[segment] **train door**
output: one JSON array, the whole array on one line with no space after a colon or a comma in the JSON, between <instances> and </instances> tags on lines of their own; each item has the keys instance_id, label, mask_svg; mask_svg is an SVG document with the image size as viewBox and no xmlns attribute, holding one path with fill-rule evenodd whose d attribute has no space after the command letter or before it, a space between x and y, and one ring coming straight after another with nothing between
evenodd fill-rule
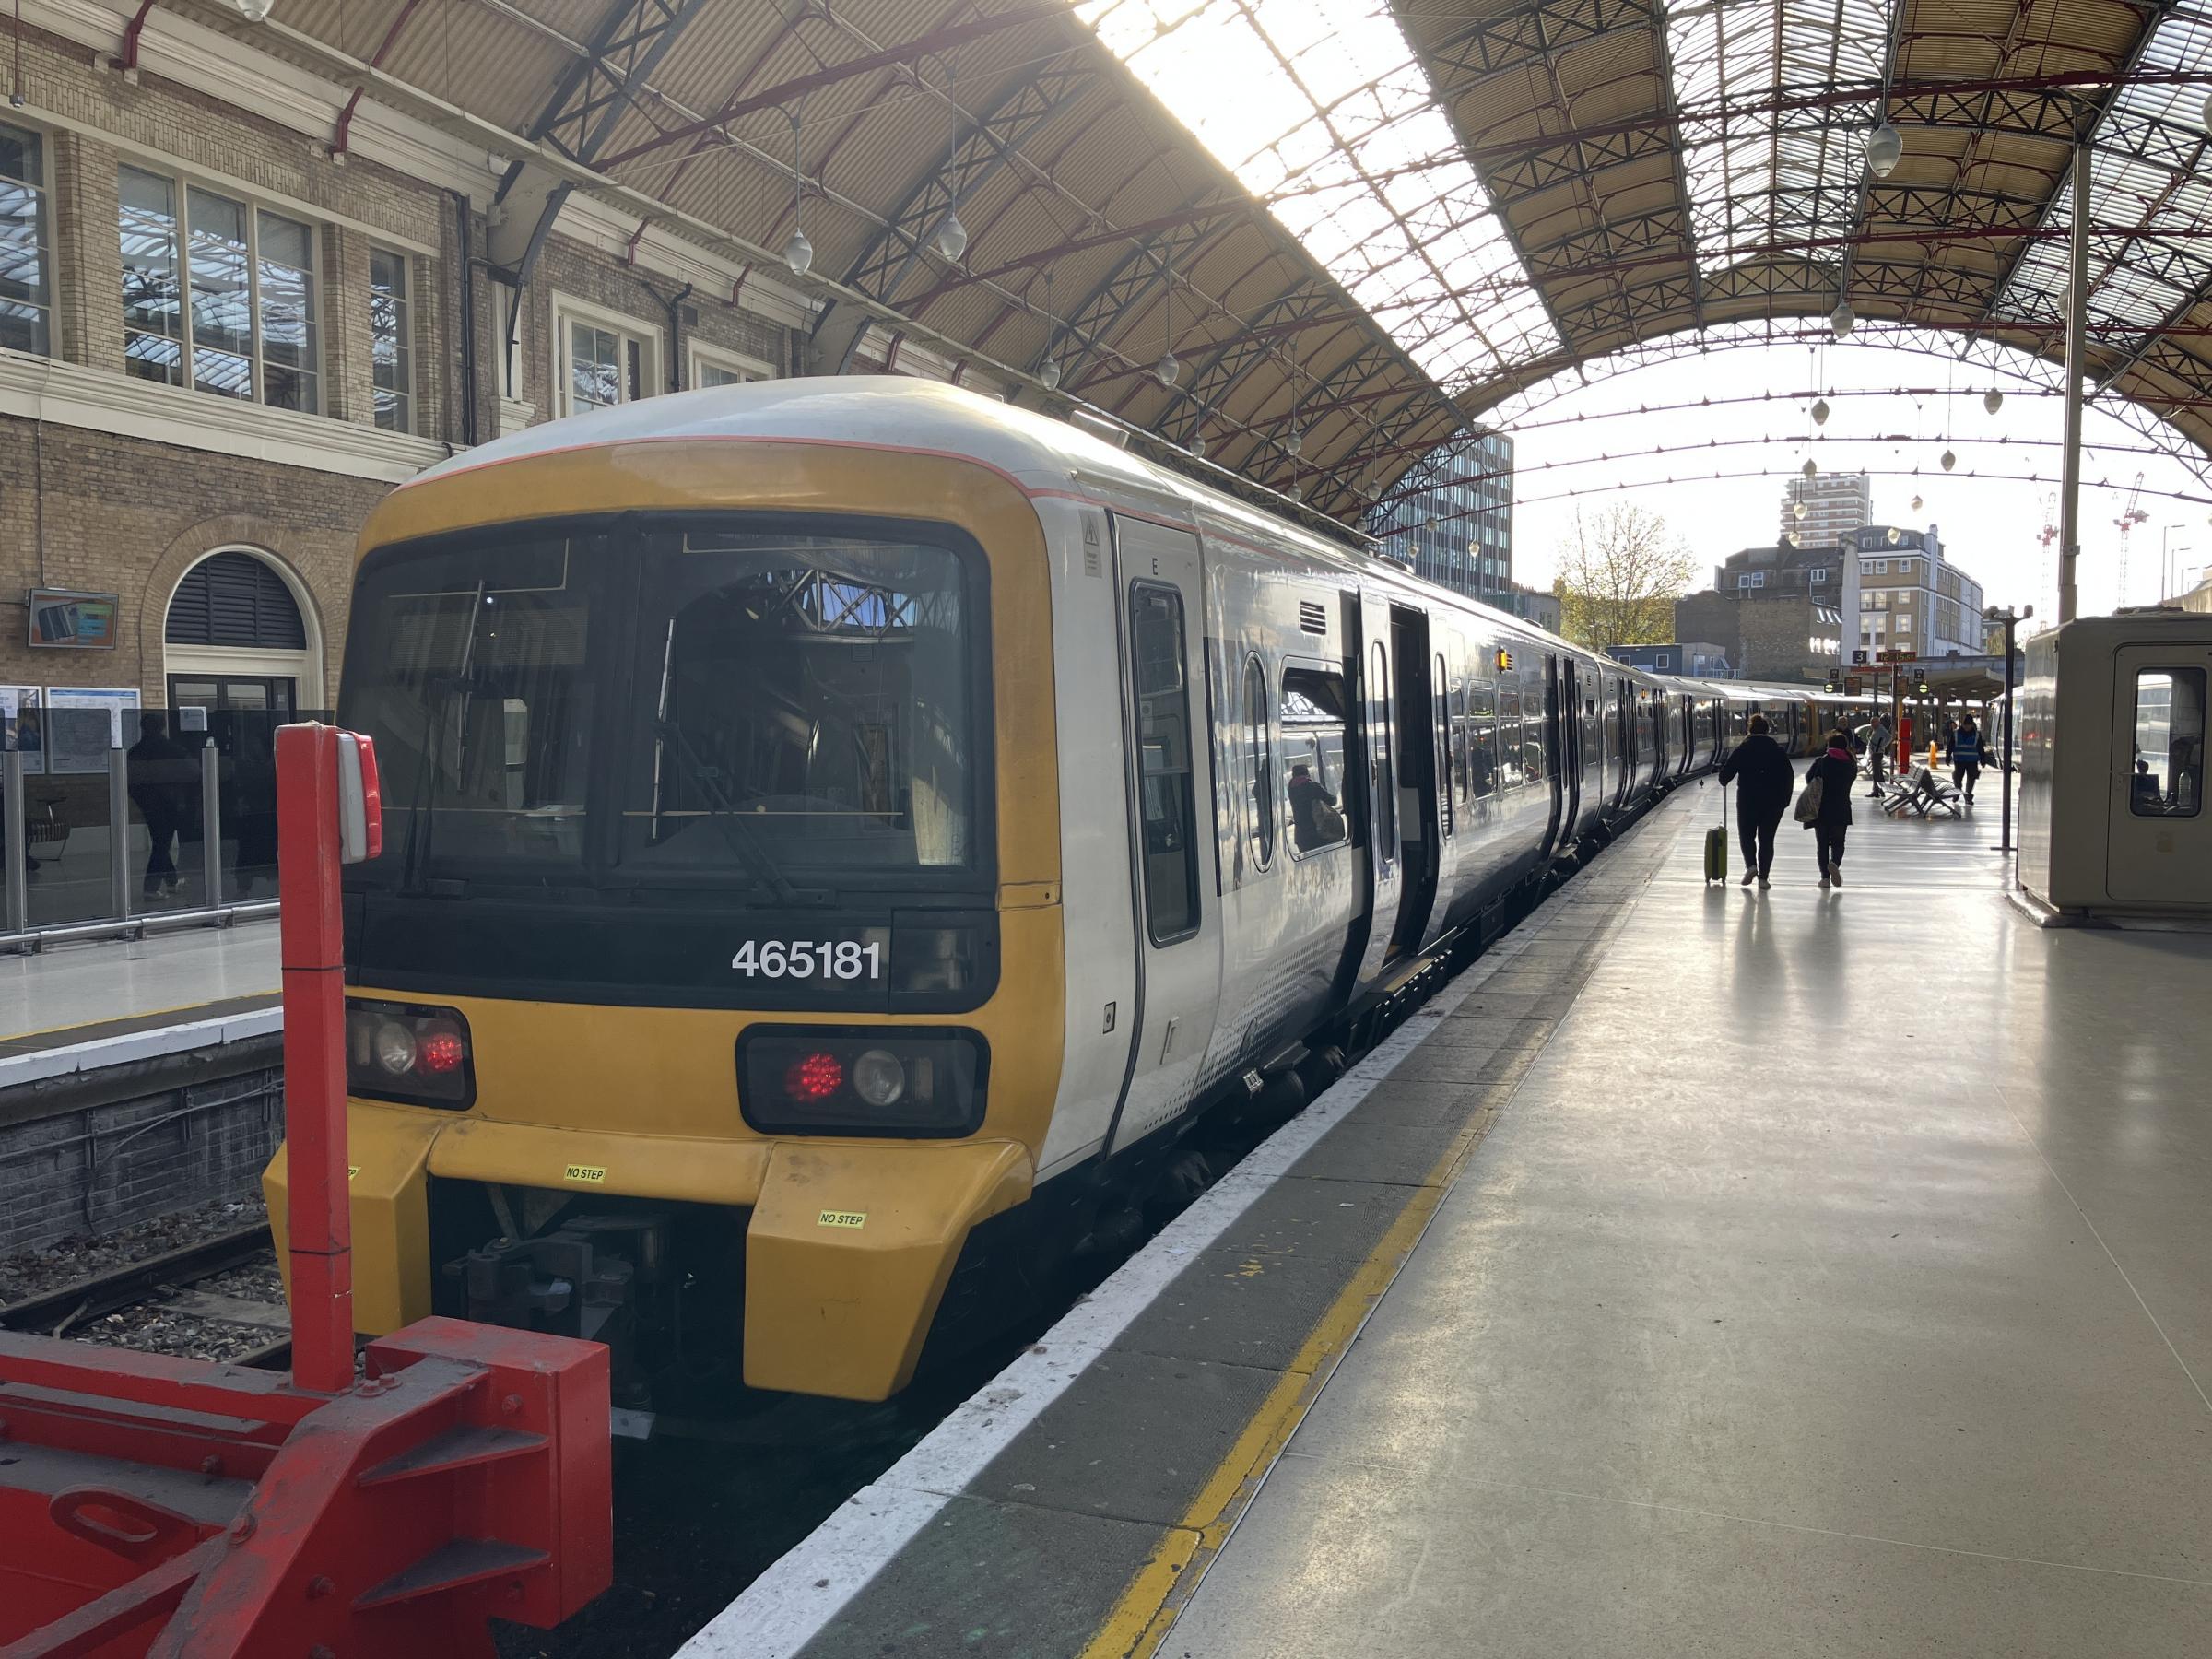
<instances>
[{"instance_id":1,"label":"train door","mask_svg":"<svg viewBox=\"0 0 2212 1659\"><path fill-rule=\"evenodd\" d=\"M1545 742L1550 752L1549 817L1545 834L1543 858L1547 861L1563 851L1565 828L1573 822L1573 796L1576 781L1573 759L1572 722L1562 718L1562 711L1572 707L1572 665L1563 665L1556 653L1547 653L1545 659Z\"/></svg>"},{"instance_id":2,"label":"train door","mask_svg":"<svg viewBox=\"0 0 2212 1659\"><path fill-rule=\"evenodd\" d=\"M1404 871L1401 853L1394 688L1397 665L1394 653L1392 608L1386 601L1363 594L1347 597L1347 608L1357 612L1358 628L1346 629L1353 647L1348 676L1358 689L1363 795L1358 806L1368 842L1371 908L1354 982L1362 985L1376 974L1392 953L1404 887Z\"/></svg>"},{"instance_id":3,"label":"train door","mask_svg":"<svg viewBox=\"0 0 2212 1659\"><path fill-rule=\"evenodd\" d=\"M1214 783L1205 677L1203 589L1198 539L1189 533L1116 516L1114 538L1122 621L1122 714L1128 761L1125 782L1132 810L1135 944L1138 975L1128 1027L1132 1053L1109 1150L1129 1144L1188 1109L1216 1019L1220 975L1221 935L1213 860Z\"/></svg>"},{"instance_id":4,"label":"train door","mask_svg":"<svg viewBox=\"0 0 2212 1659\"><path fill-rule=\"evenodd\" d=\"M1393 730L1395 742L1396 817L1402 863L1403 889L1390 951L1392 958L1418 949L1434 898L1441 868L1441 823L1429 619L1424 612L1393 606L1389 613L1394 669Z\"/></svg>"},{"instance_id":5,"label":"train door","mask_svg":"<svg viewBox=\"0 0 2212 1659\"><path fill-rule=\"evenodd\" d=\"M2204 797L2208 672L2204 650L2136 644L2116 651L2106 890L2114 901L2187 905L2212 903L2212 818L2206 814Z\"/></svg>"}]
</instances>

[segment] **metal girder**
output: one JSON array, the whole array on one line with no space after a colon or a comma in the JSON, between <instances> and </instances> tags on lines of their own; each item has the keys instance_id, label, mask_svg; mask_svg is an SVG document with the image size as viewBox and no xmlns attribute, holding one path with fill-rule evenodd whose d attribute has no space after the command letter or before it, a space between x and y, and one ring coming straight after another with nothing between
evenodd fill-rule
<instances>
[{"instance_id":1,"label":"metal girder","mask_svg":"<svg viewBox=\"0 0 2212 1659\"><path fill-rule=\"evenodd\" d=\"M1109 341L1125 321L1135 315L1171 280L1174 268L1190 258L1221 227L1221 218L1194 210L1210 202L1227 203L1236 199L1210 185L1194 197L1187 199L1168 227L1125 254L1049 335L1043 357L1060 355L1061 343L1072 336L1081 344L1075 355L1062 357L1063 382L1075 391L1087 383L1085 371L1100 359Z\"/></svg>"},{"instance_id":2,"label":"metal girder","mask_svg":"<svg viewBox=\"0 0 2212 1659\"><path fill-rule=\"evenodd\" d=\"M2146 12L2142 27L2125 59L2120 74L2086 124L2081 118L2082 99L2068 99L2060 111L2042 112L2047 121L2054 112L2063 122L2063 132L2037 134L2065 144L2068 162L2053 171L2051 191L2037 219L2038 230L2046 228L2066 189L2074 152L2086 144L2106 149L2105 130L2119 116L2118 100L2130 76L2139 67L2166 14L2176 7L2178 0L2157 0ZM1988 305L1993 314L2018 275L2032 244L2023 242L1992 290ZM2164 124L2139 121L2132 136L2136 145L2159 136L2145 129ZM2133 152L2129 135L2115 134L2122 148ZM2133 159L2149 160L2148 155L2134 155Z\"/></svg>"},{"instance_id":3,"label":"metal girder","mask_svg":"<svg viewBox=\"0 0 2212 1659\"><path fill-rule=\"evenodd\" d=\"M1553 76L1547 18L1540 10L1527 20L1527 27L1534 29L1537 57L1548 77ZM1519 229L1506 215L1497 214L1493 219L1524 270L1529 263ZM1449 127L1464 149L1471 137L1461 122L1458 100L1439 103ZM1541 285L1531 284L1530 291L1556 333L1560 322ZM1398 20L1402 32L1412 38L1411 19L1406 14L1409 0L1389 0L1390 9ZM1399 219L1410 241L1414 236L1413 228L1400 212ZM1557 89L1559 82L1554 76L1551 83Z\"/></svg>"},{"instance_id":4,"label":"metal girder","mask_svg":"<svg viewBox=\"0 0 2212 1659\"><path fill-rule=\"evenodd\" d=\"M1307 276L1253 314L1246 327L1220 344L1176 391L1167 409L1154 421L1154 429L1186 447L1205 419L1218 410L1253 369L1272 356L1277 337L1286 325L1295 329L1342 314L1342 297L1328 284Z\"/></svg>"},{"instance_id":5,"label":"metal girder","mask_svg":"<svg viewBox=\"0 0 2212 1659\"><path fill-rule=\"evenodd\" d=\"M687 140L715 134L735 119L764 109L782 108L815 91L878 70L909 68L926 56L941 53L1013 28L1066 18L1064 0L1044 0L959 23L949 23L913 39L832 65L758 93L728 99L715 113L681 124L606 159L604 165L610 171L639 157Z\"/></svg>"},{"instance_id":6,"label":"metal girder","mask_svg":"<svg viewBox=\"0 0 2212 1659\"><path fill-rule=\"evenodd\" d=\"M1705 320L1704 292L1697 262L1694 230L1695 216L1685 159L1683 127L1665 13L1658 5L1650 6L1647 27L1661 84L1665 87L1669 146L1674 157L1673 173L1676 199L1670 210L1679 222L1677 233L1688 257L1692 318L1701 326Z\"/></svg>"},{"instance_id":7,"label":"metal girder","mask_svg":"<svg viewBox=\"0 0 2212 1659\"><path fill-rule=\"evenodd\" d=\"M877 232L847 273L847 285L885 302L891 302L922 257L925 239L945 215L993 180L1039 131L1090 91L1100 76L1100 53L1073 43L1005 91L956 138L945 165L927 167L904 194L887 228Z\"/></svg>"},{"instance_id":8,"label":"metal girder","mask_svg":"<svg viewBox=\"0 0 2212 1659\"><path fill-rule=\"evenodd\" d=\"M589 56L571 65L526 136L552 147L580 164L592 164L620 117L690 21L701 11L706 0L617 0L588 41Z\"/></svg>"},{"instance_id":9,"label":"metal girder","mask_svg":"<svg viewBox=\"0 0 2212 1659\"><path fill-rule=\"evenodd\" d=\"M1429 64L1457 77L1447 85L1434 73L1430 77L1440 101L1460 98L1486 79L1524 67L1550 65L1562 54L1609 34L1643 29L1663 14L1656 0L1539 0L1478 18L1419 48Z\"/></svg>"}]
</instances>

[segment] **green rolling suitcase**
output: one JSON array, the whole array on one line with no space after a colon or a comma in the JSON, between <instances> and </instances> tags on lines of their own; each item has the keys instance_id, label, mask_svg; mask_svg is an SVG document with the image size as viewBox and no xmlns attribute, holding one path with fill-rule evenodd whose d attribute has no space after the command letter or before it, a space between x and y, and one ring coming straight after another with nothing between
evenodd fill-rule
<instances>
[{"instance_id":1,"label":"green rolling suitcase","mask_svg":"<svg viewBox=\"0 0 2212 1659\"><path fill-rule=\"evenodd\" d=\"M1728 836L1726 825L1726 786L1723 785L1721 793L1723 810L1721 823L1709 830L1704 839L1704 878L1707 883L1725 883L1728 877Z\"/></svg>"}]
</instances>

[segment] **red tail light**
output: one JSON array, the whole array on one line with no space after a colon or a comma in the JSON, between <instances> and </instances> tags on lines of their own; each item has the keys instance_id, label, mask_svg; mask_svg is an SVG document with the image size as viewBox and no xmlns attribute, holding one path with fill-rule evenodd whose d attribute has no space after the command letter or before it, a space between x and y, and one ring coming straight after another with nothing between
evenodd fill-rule
<instances>
[{"instance_id":1,"label":"red tail light","mask_svg":"<svg viewBox=\"0 0 2212 1659\"><path fill-rule=\"evenodd\" d=\"M842 1065L834 1054L818 1051L794 1062L785 1072L786 1093L795 1100L820 1100L835 1093L842 1084L844 1073Z\"/></svg>"},{"instance_id":2,"label":"red tail light","mask_svg":"<svg viewBox=\"0 0 2212 1659\"><path fill-rule=\"evenodd\" d=\"M421 1041L417 1061L417 1067L425 1073L446 1074L458 1072L465 1058L465 1045L458 1034L449 1031L441 1031L427 1036Z\"/></svg>"}]
</instances>

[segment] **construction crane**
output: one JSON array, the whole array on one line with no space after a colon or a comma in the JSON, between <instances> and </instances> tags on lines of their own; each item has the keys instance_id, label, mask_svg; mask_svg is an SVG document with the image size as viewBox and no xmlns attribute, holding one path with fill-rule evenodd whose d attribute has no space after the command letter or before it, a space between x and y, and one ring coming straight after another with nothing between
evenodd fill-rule
<instances>
[{"instance_id":1,"label":"construction crane","mask_svg":"<svg viewBox=\"0 0 2212 1659\"><path fill-rule=\"evenodd\" d=\"M2137 502L2144 480L2144 474L2138 471L2122 512L2114 522L2119 534L2119 547L2116 570L2118 592L2116 606L2124 606L2128 600L2128 552L2131 532L2135 525L2147 521L2148 512L2138 507Z\"/></svg>"}]
</instances>

